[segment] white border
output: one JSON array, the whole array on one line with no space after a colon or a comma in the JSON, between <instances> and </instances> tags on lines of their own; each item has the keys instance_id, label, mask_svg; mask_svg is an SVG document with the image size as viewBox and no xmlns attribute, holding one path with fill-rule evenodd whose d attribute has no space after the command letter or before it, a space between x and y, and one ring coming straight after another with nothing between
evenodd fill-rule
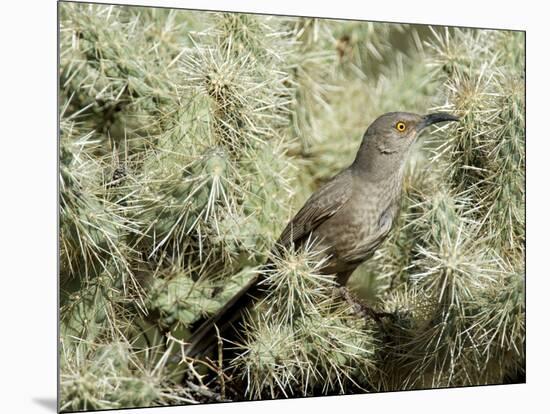
<instances>
[{"instance_id":1,"label":"white border","mask_svg":"<svg viewBox=\"0 0 550 414\"><path fill-rule=\"evenodd\" d=\"M52 412L51 404L56 394L56 205L56 5L53 0L13 1L1 7L1 50L0 129L1 215L2 223L0 261L2 335L0 339L1 412ZM230 0L144 1L134 0L134 4L348 18L520 29L527 29L527 135L528 219L527 292L528 296L527 385L502 386L301 399L295 400L119 411L125 413L204 413L217 412L238 413L277 412L281 410L324 412L400 412L430 414L476 412L517 413L539 405L547 407L548 361L548 312L544 304L550 290L548 284L550 274L547 260L549 247L548 210L548 181L549 133L547 11L533 2L475 1L370 1L344 0L319 2Z\"/></svg>"}]
</instances>

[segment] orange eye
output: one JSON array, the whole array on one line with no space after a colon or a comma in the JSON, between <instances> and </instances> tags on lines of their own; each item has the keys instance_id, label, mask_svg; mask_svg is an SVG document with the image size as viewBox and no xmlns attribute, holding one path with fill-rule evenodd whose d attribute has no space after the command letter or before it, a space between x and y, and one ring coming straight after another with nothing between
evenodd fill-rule
<instances>
[{"instance_id":1,"label":"orange eye","mask_svg":"<svg viewBox=\"0 0 550 414\"><path fill-rule=\"evenodd\" d=\"M396 129L400 132L404 132L406 130L406 126L405 123L400 121L395 126Z\"/></svg>"}]
</instances>

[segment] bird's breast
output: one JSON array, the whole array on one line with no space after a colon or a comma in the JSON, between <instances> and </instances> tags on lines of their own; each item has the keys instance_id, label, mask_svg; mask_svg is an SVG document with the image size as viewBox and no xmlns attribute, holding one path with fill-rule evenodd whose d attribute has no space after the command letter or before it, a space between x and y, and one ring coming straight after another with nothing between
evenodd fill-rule
<instances>
[{"instance_id":1,"label":"bird's breast","mask_svg":"<svg viewBox=\"0 0 550 414\"><path fill-rule=\"evenodd\" d=\"M386 238L392 227L399 208L399 191L382 186L377 188L367 188L355 193L340 211L316 229L314 236L322 240L321 245L331 255L330 262L331 267L338 269L352 268L367 259Z\"/></svg>"}]
</instances>

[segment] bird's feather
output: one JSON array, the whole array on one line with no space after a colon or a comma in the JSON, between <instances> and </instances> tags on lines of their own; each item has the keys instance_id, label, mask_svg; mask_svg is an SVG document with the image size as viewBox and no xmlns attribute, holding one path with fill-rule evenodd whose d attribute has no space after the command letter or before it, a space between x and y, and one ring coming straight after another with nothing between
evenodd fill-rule
<instances>
[{"instance_id":1,"label":"bird's feather","mask_svg":"<svg viewBox=\"0 0 550 414\"><path fill-rule=\"evenodd\" d=\"M281 234L277 246L289 246L293 243L297 244L306 238L314 229L341 209L351 196L353 180L348 175L352 173L348 169L333 178L312 195ZM217 340L215 326L217 326L221 335L226 339L231 333L229 328L240 320L244 311L259 297L264 296L258 284L264 276L260 273L254 277L229 301L215 314L207 319L200 320L197 324L198 328L194 332L189 341L186 354L192 357L202 355L212 349ZM269 263L264 266L269 267Z\"/></svg>"},{"instance_id":2,"label":"bird's feather","mask_svg":"<svg viewBox=\"0 0 550 414\"><path fill-rule=\"evenodd\" d=\"M326 183L313 193L303 206L285 228L281 234L276 246L287 247L293 244L298 244L303 240L307 238L312 231L329 218L338 212L347 202L351 198L353 181L349 175L353 173L348 169L342 172Z\"/></svg>"}]
</instances>

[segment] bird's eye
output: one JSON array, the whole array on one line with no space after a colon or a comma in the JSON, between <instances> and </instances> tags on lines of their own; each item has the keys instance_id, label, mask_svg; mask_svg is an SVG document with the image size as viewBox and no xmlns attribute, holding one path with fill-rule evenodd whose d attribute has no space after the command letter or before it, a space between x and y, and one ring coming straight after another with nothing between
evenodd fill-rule
<instances>
[{"instance_id":1,"label":"bird's eye","mask_svg":"<svg viewBox=\"0 0 550 414\"><path fill-rule=\"evenodd\" d=\"M399 132L404 132L406 130L406 126L404 122L400 121L401 122L397 122L397 125L396 123L395 127Z\"/></svg>"}]
</instances>

